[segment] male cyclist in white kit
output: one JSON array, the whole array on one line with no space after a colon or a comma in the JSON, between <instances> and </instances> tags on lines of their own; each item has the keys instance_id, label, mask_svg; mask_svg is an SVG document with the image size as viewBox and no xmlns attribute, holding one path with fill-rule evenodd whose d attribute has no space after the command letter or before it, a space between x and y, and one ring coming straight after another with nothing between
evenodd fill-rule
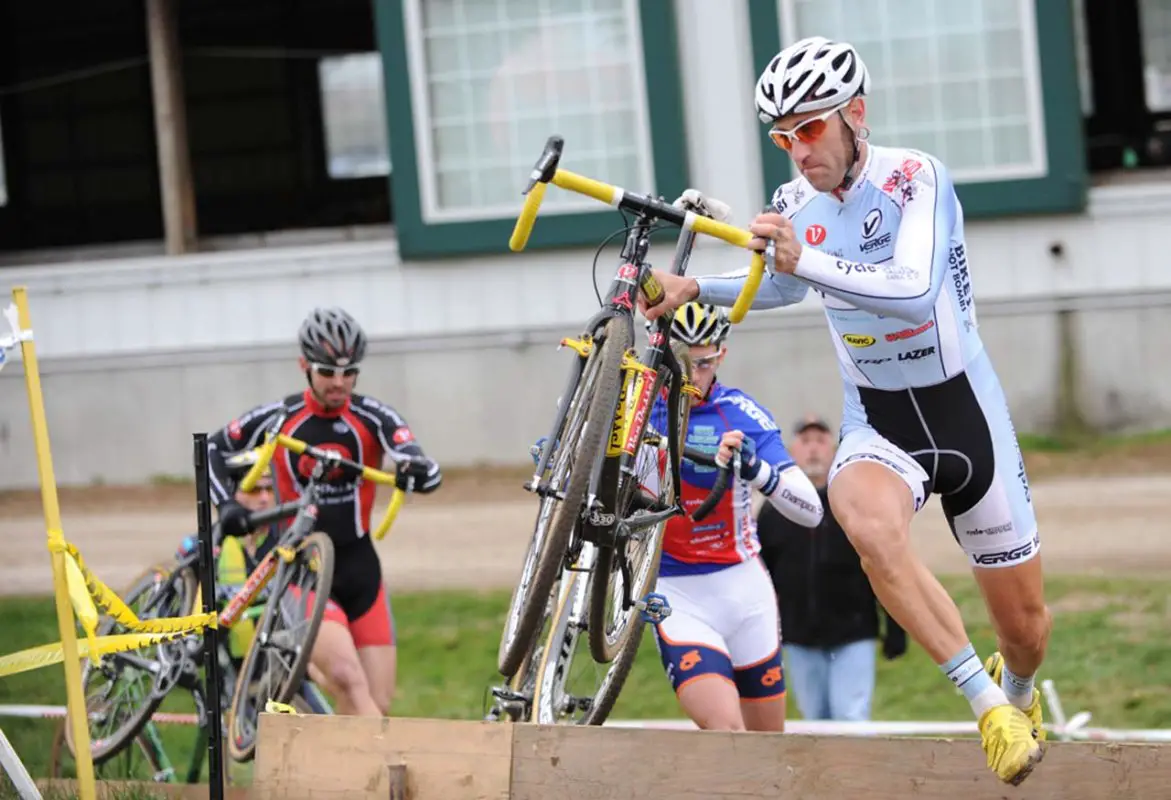
<instances>
[{"instance_id":1,"label":"male cyclist in white kit","mask_svg":"<svg viewBox=\"0 0 1171 800\"><path fill-rule=\"evenodd\" d=\"M1024 467L1001 386L979 336L965 249L962 209L947 170L937 158L919 151L869 145L864 100L870 81L865 65L852 46L815 36L783 49L766 67L756 86L756 107L774 142L788 153L800 175L777 189L769 208L754 219L750 248L765 252L767 273L752 308L765 309L800 302L810 287L821 296L844 383L842 439L829 479L830 507L857 550L879 601L964 694L976 715L989 767L1005 782L1019 785L1043 757L1041 699L1034 676L1044 656L1052 621L1044 600L1038 533ZM982 667L954 602L909 546L910 521L931 493L939 494L953 534L970 559L1001 648ZM744 284L746 269L718 276L686 278L655 271L666 291L664 301L644 312L652 320L691 300L731 306Z\"/></svg>"}]
</instances>

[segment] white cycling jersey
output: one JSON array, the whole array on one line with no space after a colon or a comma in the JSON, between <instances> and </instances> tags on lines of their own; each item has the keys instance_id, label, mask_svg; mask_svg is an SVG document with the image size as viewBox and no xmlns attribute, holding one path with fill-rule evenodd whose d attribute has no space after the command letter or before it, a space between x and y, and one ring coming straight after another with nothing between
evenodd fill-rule
<instances>
[{"instance_id":1,"label":"white cycling jersey","mask_svg":"<svg viewBox=\"0 0 1171 800\"><path fill-rule=\"evenodd\" d=\"M976 567L1012 565L1032 557L1040 547L1026 474L1002 389L980 338L965 245L962 208L947 170L938 159L918 150L869 146L852 186L842 192L820 193L802 176L786 183L775 191L771 208L789 218L803 250L793 275L771 272L762 283L752 308L765 309L800 302L811 287L821 296L844 384L842 440L830 480L848 463L863 460L881 464L899 475L909 488L918 510L930 493L938 493L953 531ZM700 302L732 306L745 282L747 269L698 279Z\"/></svg>"}]
</instances>

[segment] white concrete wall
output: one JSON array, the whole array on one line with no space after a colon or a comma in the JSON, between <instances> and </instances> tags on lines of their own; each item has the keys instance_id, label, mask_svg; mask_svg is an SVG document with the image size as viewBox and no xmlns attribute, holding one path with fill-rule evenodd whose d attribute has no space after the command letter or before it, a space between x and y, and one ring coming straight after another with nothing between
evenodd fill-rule
<instances>
[{"instance_id":1,"label":"white concrete wall","mask_svg":"<svg viewBox=\"0 0 1171 800\"><path fill-rule=\"evenodd\" d=\"M567 360L554 346L597 308L589 277L592 248L420 263L403 262L391 237L340 244L287 246L171 258L145 257L12 267L0 270L0 287L27 285L41 361L58 477L64 483L139 481L152 475L189 473L190 433L224 424L245 407L297 389L302 382L293 365L295 330L313 304L340 303L357 315L376 342L361 387L401 408L428 449L447 463L517 462L548 423ZM1086 214L969 223L969 249L983 336L996 362L1021 430L1042 430L1053 422L1058 362L1057 308L1075 310L1082 404L1093 422L1108 428L1171 426L1171 381L1161 353L1171 307L1171 273L1165 256L1171 180L1094 188ZM784 157L777 151L760 153L751 96L753 78L745 3L677 0L685 79L687 136L692 183L731 203L743 225L772 191L762 183L760 159ZM761 397L785 425L801 411L815 409L837 420L841 389L823 317L813 294L799 307L752 315L737 334L723 377ZM34 485L35 469L19 363L0 372L0 487ZM742 254L716 242L703 242L691 265L695 275L742 265ZM599 277L604 284L614 263L604 260ZM669 243L655 257L666 262Z\"/></svg>"}]
</instances>

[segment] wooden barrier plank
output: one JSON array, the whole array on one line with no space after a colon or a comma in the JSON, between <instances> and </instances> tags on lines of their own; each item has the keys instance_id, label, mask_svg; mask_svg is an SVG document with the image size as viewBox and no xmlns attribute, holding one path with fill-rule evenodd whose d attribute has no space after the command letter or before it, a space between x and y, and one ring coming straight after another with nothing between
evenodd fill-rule
<instances>
[{"instance_id":1,"label":"wooden barrier plank","mask_svg":"<svg viewBox=\"0 0 1171 800\"><path fill-rule=\"evenodd\" d=\"M413 800L507 800L509 795L512 737L511 726L497 723L406 718L381 718L316 715L261 714L252 796L260 798L347 798L375 798L385 800L391 796L392 767L405 765L406 798Z\"/></svg>"},{"instance_id":2,"label":"wooden barrier plank","mask_svg":"<svg viewBox=\"0 0 1171 800\"><path fill-rule=\"evenodd\" d=\"M921 800L1096 800L1171 798L1171 747L1145 744L1050 743L1045 759L1019 788L999 782L985 766L985 755L976 740L961 740L823 736L516 725L513 746L512 800L598 800L647 798L681 800L748 800L752 798L822 800L862 797L872 800L915 798Z\"/></svg>"},{"instance_id":3,"label":"wooden barrier plank","mask_svg":"<svg viewBox=\"0 0 1171 800\"><path fill-rule=\"evenodd\" d=\"M108 781L99 779L94 783L98 800L119 800L126 797L175 800L206 800L209 796L209 784L170 784L145 781ZM78 796L78 782L73 779L38 779L36 782L46 800L53 800L57 798L70 798ZM225 792L225 800L249 800L254 797L246 787L226 787Z\"/></svg>"}]
</instances>

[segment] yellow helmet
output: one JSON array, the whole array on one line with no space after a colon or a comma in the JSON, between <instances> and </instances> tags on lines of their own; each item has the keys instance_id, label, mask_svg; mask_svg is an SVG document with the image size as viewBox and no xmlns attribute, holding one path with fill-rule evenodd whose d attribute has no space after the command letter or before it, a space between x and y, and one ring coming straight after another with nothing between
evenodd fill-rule
<instances>
[{"instance_id":1,"label":"yellow helmet","mask_svg":"<svg viewBox=\"0 0 1171 800\"><path fill-rule=\"evenodd\" d=\"M692 301L679 307L674 314L670 332L672 337L690 346L721 345L730 330L730 323L723 308Z\"/></svg>"}]
</instances>

